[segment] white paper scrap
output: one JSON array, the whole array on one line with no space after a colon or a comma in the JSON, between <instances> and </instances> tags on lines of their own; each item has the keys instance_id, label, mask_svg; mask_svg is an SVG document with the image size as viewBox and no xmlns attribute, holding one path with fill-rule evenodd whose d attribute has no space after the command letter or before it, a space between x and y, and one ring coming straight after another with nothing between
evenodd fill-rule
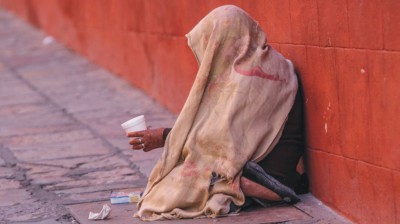
<instances>
[{"instance_id":1,"label":"white paper scrap","mask_svg":"<svg viewBox=\"0 0 400 224\"><path fill-rule=\"evenodd\" d=\"M91 220L101 220L106 219L109 214L110 214L111 210L111 208L106 204L104 204L101 211L99 213L95 213L91 212L90 211L88 219Z\"/></svg>"}]
</instances>

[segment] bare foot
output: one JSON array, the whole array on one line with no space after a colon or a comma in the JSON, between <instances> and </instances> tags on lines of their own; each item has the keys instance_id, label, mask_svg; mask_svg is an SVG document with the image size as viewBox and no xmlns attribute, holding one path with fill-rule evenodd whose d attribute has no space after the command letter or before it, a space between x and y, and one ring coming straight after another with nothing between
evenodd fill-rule
<instances>
[{"instance_id":1,"label":"bare foot","mask_svg":"<svg viewBox=\"0 0 400 224\"><path fill-rule=\"evenodd\" d=\"M245 196L254 197L271 201L282 201L281 197L274 192L267 188L242 176L241 179L241 188Z\"/></svg>"}]
</instances>

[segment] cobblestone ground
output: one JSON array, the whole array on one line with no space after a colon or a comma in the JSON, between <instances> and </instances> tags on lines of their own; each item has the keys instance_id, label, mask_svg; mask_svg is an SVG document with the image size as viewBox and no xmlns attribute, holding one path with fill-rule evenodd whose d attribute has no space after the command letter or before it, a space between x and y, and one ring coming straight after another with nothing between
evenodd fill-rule
<instances>
[{"instance_id":1,"label":"cobblestone ground","mask_svg":"<svg viewBox=\"0 0 400 224\"><path fill-rule=\"evenodd\" d=\"M160 149L146 154L129 150L128 142L120 126L123 121L144 113L150 126L171 126L175 120L174 116L144 94L103 69L74 53L8 13L0 10L0 223L19 222L26 223L69 223L74 222L64 205L108 199L111 189L143 188L153 163L160 153Z\"/></svg>"}]
</instances>

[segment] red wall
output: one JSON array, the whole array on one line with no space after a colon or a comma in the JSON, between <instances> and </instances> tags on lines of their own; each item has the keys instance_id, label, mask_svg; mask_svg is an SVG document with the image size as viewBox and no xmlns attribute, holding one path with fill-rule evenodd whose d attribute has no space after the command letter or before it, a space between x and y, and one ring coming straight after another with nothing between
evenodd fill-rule
<instances>
[{"instance_id":1,"label":"red wall","mask_svg":"<svg viewBox=\"0 0 400 224\"><path fill-rule=\"evenodd\" d=\"M325 203L354 221L361 223L400 223L400 74L400 0L252 0L231 1L181 0L121 0L117 1L63 0L0 0L0 4L41 28L69 46L99 64L109 69L143 90L173 111L178 113L188 93L196 72L197 65L184 36L207 12L222 4L236 4L249 12L262 26L268 35L271 44L294 62L300 72L305 94L308 167L311 178L312 193Z\"/></svg>"}]
</instances>

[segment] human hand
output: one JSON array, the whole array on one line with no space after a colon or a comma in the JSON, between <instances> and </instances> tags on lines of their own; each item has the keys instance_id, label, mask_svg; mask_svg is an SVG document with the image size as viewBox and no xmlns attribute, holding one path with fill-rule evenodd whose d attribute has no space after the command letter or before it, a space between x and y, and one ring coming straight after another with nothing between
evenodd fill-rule
<instances>
[{"instance_id":1,"label":"human hand","mask_svg":"<svg viewBox=\"0 0 400 224\"><path fill-rule=\"evenodd\" d=\"M132 149L137 150L142 150L146 152L147 152L156 148L159 148L164 146L164 142L163 135L164 128L160 128L156 129L151 129L135 132L131 132L127 134L127 137L132 137L134 138L130 140L129 144L132 145Z\"/></svg>"}]
</instances>

